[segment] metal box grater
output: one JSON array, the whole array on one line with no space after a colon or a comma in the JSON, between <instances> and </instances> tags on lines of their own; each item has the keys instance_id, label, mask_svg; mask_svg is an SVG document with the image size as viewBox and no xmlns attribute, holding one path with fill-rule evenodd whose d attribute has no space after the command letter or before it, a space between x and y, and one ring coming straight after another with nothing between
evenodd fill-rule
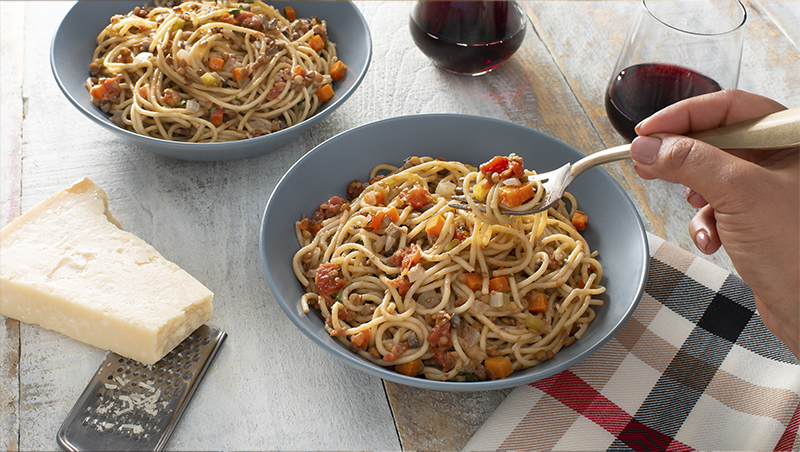
<instances>
[{"instance_id":1,"label":"metal box grater","mask_svg":"<svg viewBox=\"0 0 800 452\"><path fill-rule=\"evenodd\" d=\"M154 365L145 365L114 353L108 355L68 415L58 432L57 439L59 446L69 451L97 450L152 451L163 450L193 395L217 354L226 336L225 332L203 325Z\"/></svg>"}]
</instances>

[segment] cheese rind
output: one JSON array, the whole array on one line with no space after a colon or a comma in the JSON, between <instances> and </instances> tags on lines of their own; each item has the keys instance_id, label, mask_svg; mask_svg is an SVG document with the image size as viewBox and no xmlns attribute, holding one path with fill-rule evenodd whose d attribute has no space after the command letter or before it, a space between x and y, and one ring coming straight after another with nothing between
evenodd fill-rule
<instances>
[{"instance_id":1,"label":"cheese rind","mask_svg":"<svg viewBox=\"0 0 800 452\"><path fill-rule=\"evenodd\" d=\"M108 209L108 200L104 190L85 178L56 193L15 220L0 231L0 314L62 333L79 341L112 351L146 364L154 364L211 317L213 293L177 265L165 259L152 247L136 236L123 230Z\"/></svg>"}]
</instances>

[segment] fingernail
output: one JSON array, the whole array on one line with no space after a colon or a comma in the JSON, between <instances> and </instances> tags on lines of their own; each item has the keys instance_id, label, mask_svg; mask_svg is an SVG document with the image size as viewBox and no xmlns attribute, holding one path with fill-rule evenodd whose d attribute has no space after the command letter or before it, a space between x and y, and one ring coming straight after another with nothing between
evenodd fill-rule
<instances>
[{"instance_id":1,"label":"fingernail","mask_svg":"<svg viewBox=\"0 0 800 452\"><path fill-rule=\"evenodd\" d=\"M654 163L662 143L661 139L650 136L639 136L632 141L631 148L631 156L636 162L648 165Z\"/></svg>"},{"instance_id":2,"label":"fingernail","mask_svg":"<svg viewBox=\"0 0 800 452\"><path fill-rule=\"evenodd\" d=\"M701 230L696 233L695 238L695 242L699 250L705 254L710 240L708 233L704 230Z\"/></svg>"},{"instance_id":3,"label":"fingernail","mask_svg":"<svg viewBox=\"0 0 800 452\"><path fill-rule=\"evenodd\" d=\"M640 128L642 125L646 120L643 120L637 124L634 129L638 136Z\"/></svg>"}]
</instances>

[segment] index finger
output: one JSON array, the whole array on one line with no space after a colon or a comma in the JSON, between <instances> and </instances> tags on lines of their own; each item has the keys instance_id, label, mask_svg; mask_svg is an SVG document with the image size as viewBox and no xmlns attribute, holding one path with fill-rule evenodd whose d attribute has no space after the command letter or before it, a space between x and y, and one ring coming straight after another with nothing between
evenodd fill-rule
<instances>
[{"instance_id":1,"label":"index finger","mask_svg":"<svg viewBox=\"0 0 800 452\"><path fill-rule=\"evenodd\" d=\"M662 133L683 135L689 133L702 131L763 116L768 114L787 109L783 105L769 98L738 90L724 90L708 94L690 98L669 106L655 113L637 125L636 132L641 136Z\"/></svg>"}]
</instances>

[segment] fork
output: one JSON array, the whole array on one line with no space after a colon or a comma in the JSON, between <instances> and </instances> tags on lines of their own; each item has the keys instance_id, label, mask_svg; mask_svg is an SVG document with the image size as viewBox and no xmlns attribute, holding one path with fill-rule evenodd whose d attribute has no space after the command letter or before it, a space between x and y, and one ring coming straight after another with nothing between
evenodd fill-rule
<instances>
[{"instance_id":1,"label":"fork","mask_svg":"<svg viewBox=\"0 0 800 452\"><path fill-rule=\"evenodd\" d=\"M725 150L776 150L800 146L800 107L754 119L696 133L686 135ZM547 210L558 202L574 179L587 170L599 165L630 158L630 143L594 153L579 160L573 164L568 163L554 171L528 176L528 179L541 182L546 194L536 207L525 211L516 211L500 207L502 213L508 215L530 215ZM449 204L450 207L465 210L471 210L465 196L454 196L450 199L458 202ZM482 211L483 206L478 203Z\"/></svg>"}]
</instances>

